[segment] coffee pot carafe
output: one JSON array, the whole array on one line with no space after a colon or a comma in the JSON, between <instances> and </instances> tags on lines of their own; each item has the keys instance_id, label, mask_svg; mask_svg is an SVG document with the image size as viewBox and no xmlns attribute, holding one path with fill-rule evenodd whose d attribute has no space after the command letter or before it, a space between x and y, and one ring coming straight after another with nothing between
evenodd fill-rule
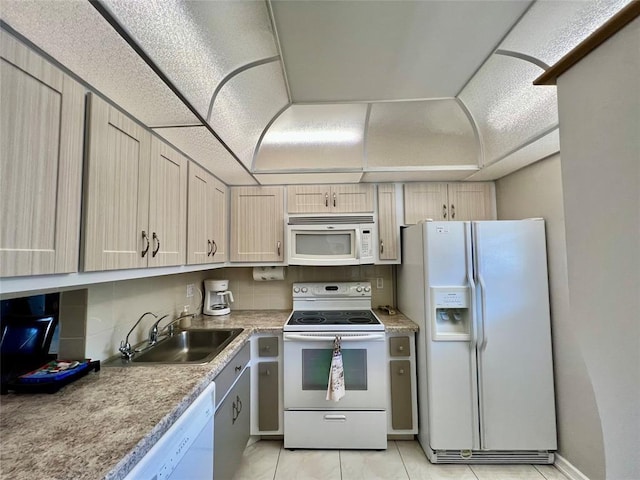
<instances>
[{"instance_id":1,"label":"coffee pot carafe","mask_svg":"<svg viewBox=\"0 0 640 480\"><path fill-rule=\"evenodd\" d=\"M203 310L203 315L213 315L211 316L225 315L230 313L230 303L234 302L233 296L232 292L228 290L228 280L205 280L204 283L205 296Z\"/></svg>"}]
</instances>

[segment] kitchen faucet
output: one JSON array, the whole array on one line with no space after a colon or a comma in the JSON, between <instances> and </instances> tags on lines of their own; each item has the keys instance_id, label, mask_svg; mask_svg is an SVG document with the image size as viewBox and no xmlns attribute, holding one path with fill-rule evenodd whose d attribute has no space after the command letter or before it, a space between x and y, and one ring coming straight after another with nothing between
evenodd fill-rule
<instances>
[{"instance_id":1,"label":"kitchen faucet","mask_svg":"<svg viewBox=\"0 0 640 480\"><path fill-rule=\"evenodd\" d=\"M148 342L148 346L151 346L157 343L159 335L162 331L167 330L169 336L173 336L174 327L175 323L185 318L192 317L196 316L193 314L185 314L179 316L172 320L160 330L158 328L158 324L169 315L165 315L157 320L151 327L149 331Z\"/></svg>"},{"instance_id":2,"label":"kitchen faucet","mask_svg":"<svg viewBox=\"0 0 640 480\"><path fill-rule=\"evenodd\" d=\"M154 313L150 312L146 312L141 315L127 334L124 340L122 340L119 349L121 353L122 358L129 360L133 357L136 352L133 350L129 342L129 336L133 331L136 327L146 315L151 315L155 318L159 318ZM160 320L164 318L163 316Z\"/></svg>"}]
</instances>

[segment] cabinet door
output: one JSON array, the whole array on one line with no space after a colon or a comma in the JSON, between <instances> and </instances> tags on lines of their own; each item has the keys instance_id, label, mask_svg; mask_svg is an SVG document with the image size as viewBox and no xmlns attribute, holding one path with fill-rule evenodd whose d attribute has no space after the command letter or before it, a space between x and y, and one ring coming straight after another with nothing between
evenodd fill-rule
<instances>
[{"instance_id":1,"label":"cabinet door","mask_svg":"<svg viewBox=\"0 0 640 480\"><path fill-rule=\"evenodd\" d=\"M283 187L234 187L231 191L231 227L230 256L232 262L255 261L282 261L284 257L284 248Z\"/></svg>"},{"instance_id":2,"label":"cabinet door","mask_svg":"<svg viewBox=\"0 0 640 480\"><path fill-rule=\"evenodd\" d=\"M330 203L331 211L335 213L356 213L373 212L373 196L374 186L371 184L354 184L350 185L332 185Z\"/></svg>"},{"instance_id":3,"label":"cabinet door","mask_svg":"<svg viewBox=\"0 0 640 480\"><path fill-rule=\"evenodd\" d=\"M391 409L391 414L392 428L395 430L409 430L413 428L412 405L412 390L411 365L409 360L394 360L389 362L390 366Z\"/></svg>"},{"instance_id":4,"label":"cabinet door","mask_svg":"<svg viewBox=\"0 0 640 480\"><path fill-rule=\"evenodd\" d=\"M227 202L226 198L227 192L226 186L221 182L214 179L209 192L210 200L207 204L211 210L210 223L211 221L210 232L210 237L213 245L213 249L211 257L211 262L223 262L227 260L227 213Z\"/></svg>"},{"instance_id":5,"label":"cabinet door","mask_svg":"<svg viewBox=\"0 0 640 480\"><path fill-rule=\"evenodd\" d=\"M181 265L185 263L186 251L188 160L181 154L160 139L153 137L151 143L150 194L149 229L151 233L151 245L148 266L162 266Z\"/></svg>"},{"instance_id":6,"label":"cabinet door","mask_svg":"<svg viewBox=\"0 0 640 480\"><path fill-rule=\"evenodd\" d=\"M491 182L469 182L467 183L454 183L448 184L449 216L451 220L457 221L476 220L496 220L494 184Z\"/></svg>"},{"instance_id":7,"label":"cabinet door","mask_svg":"<svg viewBox=\"0 0 640 480\"><path fill-rule=\"evenodd\" d=\"M85 235L84 270L89 271L146 267L148 257L151 253L151 233L148 229L150 157L150 133L127 116L95 95L89 94L88 153L86 170L84 231Z\"/></svg>"},{"instance_id":8,"label":"cabinet door","mask_svg":"<svg viewBox=\"0 0 640 480\"><path fill-rule=\"evenodd\" d=\"M288 213L325 213L330 211L330 204L331 194L329 185L291 185L287 187L287 207Z\"/></svg>"},{"instance_id":9,"label":"cabinet door","mask_svg":"<svg viewBox=\"0 0 640 480\"><path fill-rule=\"evenodd\" d=\"M279 381L278 377L279 369L279 365L277 361L270 362L258 362L258 427L261 432L275 431L279 431Z\"/></svg>"},{"instance_id":10,"label":"cabinet door","mask_svg":"<svg viewBox=\"0 0 640 480\"><path fill-rule=\"evenodd\" d=\"M422 220L430 219L435 220L448 220L448 208L447 183L409 183L404 185L405 224L415 224Z\"/></svg>"},{"instance_id":11,"label":"cabinet door","mask_svg":"<svg viewBox=\"0 0 640 480\"><path fill-rule=\"evenodd\" d=\"M78 270L83 143L84 103L84 88L6 33L0 32L1 65L0 70L0 195L0 273L2 277L73 272Z\"/></svg>"},{"instance_id":12,"label":"cabinet door","mask_svg":"<svg viewBox=\"0 0 640 480\"><path fill-rule=\"evenodd\" d=\"M213 248L210 235L210 230L208 226L211 221L210 217L207 213L207 205L212 199L210 195L211 187L213 180L212 175L191 161L189 166L188 209L187 264L200 264L209 263Z\"/></svg>"},{"instance_id":13,"label":"cabinet door","mask_svg":"<svg viewBox=\"0 0 640 480\"><path fill-rule=\"evenodd\" d=\"M382 184L378 186L378 218L379 240L379 260L396 260L398 257L398 237L399 233L396 220L396 208L395 185L391 184Z\"/></svg>"},{"instance_id":14,"label":"cabinet door","mask_svg":"<svg viewBox=\"0 0 640 480\"><path fill-rule=\"evenodd\" d=\"M214 421L214 478L224 480L233 478L241 459L249 438L250 430L250 367L247 367L216 411Z\"/></svg>"}]
</instances>

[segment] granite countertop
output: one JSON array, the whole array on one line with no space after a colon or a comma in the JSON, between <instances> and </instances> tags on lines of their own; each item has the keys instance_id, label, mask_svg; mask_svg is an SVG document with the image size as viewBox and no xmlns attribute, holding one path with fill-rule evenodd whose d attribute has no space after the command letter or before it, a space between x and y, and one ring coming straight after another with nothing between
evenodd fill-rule
<instances>
[{"instance_id":1,"label":"granite countertop","mask_svg":"<svg viewBox=\"0 0 640 480\"><path fill-rule=\"evenodd\" d=\"M170 365L103 367L99 373L91 373L53 394L10 394L0 397L0 478L15 480L36 478L40 479L73 480L102 478L112 480L123 478L244 345L254 333L280 333L290 311L271 310L267 311L232 311L230 316L197 318L191 321L191 328L244 328L243 332L237 337L210 363L203 365ZM376 309L376 313L389 333L418 331L418 326L401 314L390 316Z\"/></svg>"}]
</instances>

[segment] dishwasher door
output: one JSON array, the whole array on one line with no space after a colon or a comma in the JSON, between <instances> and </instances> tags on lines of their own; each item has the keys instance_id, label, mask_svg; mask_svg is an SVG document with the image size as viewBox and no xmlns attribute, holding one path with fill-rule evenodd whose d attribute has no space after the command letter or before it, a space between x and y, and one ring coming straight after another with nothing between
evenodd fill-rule
<instances>
[{"instance_id":1,"label":"dishwasher door","mask_svg":"<svg viewBox=\"0 0 640 480\"><path fill-rule=\"evenodd\" d=\"M213 453L215 384L211 383L188 408L129 473L124 480L209 480L213 479Z\"/></svg>"}]
</instances>

